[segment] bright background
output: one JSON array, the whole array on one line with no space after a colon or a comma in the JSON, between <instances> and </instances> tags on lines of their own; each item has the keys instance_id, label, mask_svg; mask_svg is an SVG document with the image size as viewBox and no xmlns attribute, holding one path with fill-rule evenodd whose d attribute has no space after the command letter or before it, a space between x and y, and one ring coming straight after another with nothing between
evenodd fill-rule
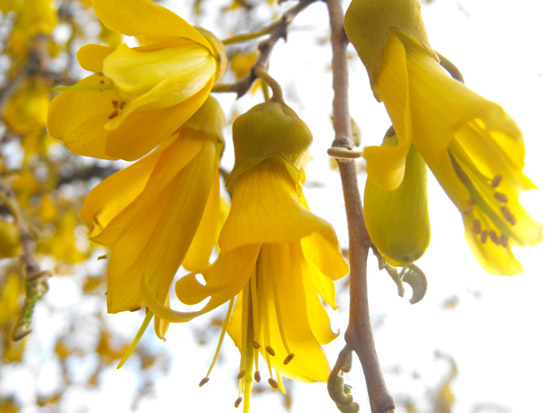
<instances>
[{"instance_id":1,"label":"bright background","mask_svg":"<svg viewBox=\"0 0 550 413\"><path fill-rule=\"evenodd\" d=\"M459 371L451 386L457 400L453 412L501 413L550 412L547 391L550 380L550 336L547 332L550 313L550 272L545 259L550 253L547 242L515 253L524 266L523 276L501 277L485 274L472 256L464 239L460 214L432 178L430 196L432 241L427 253L418 263L430 280L426 298L414 306L396 295L396 287L386 274L378 271L375 260L369 259L369 296L377 349L389 389L399 403L397 412L404 412L407 399L415 404L419 412L445 412L434 407L441 384L449 375L452 356ZM548 57L547 2L534 0L436 0L423 5L423 13L432 46L455 63L463 73L467 85L485 97L500 103L523 129L527 149L525 173L538 185L540 190L522 194L522 201L535 219L548 224L550 207L548 162L550 74L550 61ZM109 412L140 411L186 412L235 411L232 404L237 397L238 352L228 337L209 383L200 389L197 384L207 371L217 340L217 331L211 330L206 345L197 346L200 322L171 326L165 343L159 341L150 329L143 338L155 349L168 352L167 373L156 376L150 394L136 406L130 406L137 392L143 391L138 361L132 357L122 369L102 373L98 390L73 387L60 406L62 412ZM326 6L322 2L309 7L294 23L287 42L276 45L269 71L284 87L287 103L306 121L314 134L313 159L307 170L305 193L312 210L335 225L343 247L347 247L345 219L338 173L330 169L326 151L333 138L330 120L332 96ZM66 316L75 317L105 308L101 298L83 298L74 283L66 277L51 279L47 304L36 309L34 333L28 341L28 371L3 369L0 393L17 388L22 401L31 399L35 392L52 393L59 386L57 366L47 361L55 332L67 327ZM351 113L363 132L363 145L378 145L390 123L382 105L376 103L369 88L366 72L350 47ZM293 412L337 412L323 384L290 384ZM122 335L131 341L143 315L130 313L109 316L109 322ZM269 389L253 399L253 412L279 412L284 410L284 399ZM356 400L369 411L362 373L358 361L346 379ZM339 284L341 308L334 314L333 328L343 333L347 325L347 301L345 281ZM262 99L259 93L234 103L234 95L219 96L225 106L242 112ZM343 334L325 350L332 365L343 344ZM185 2L174 0L164 3L187 19L189 8ZM71 368L75 376L90 370L90 360L78 359ZM225 168L231 169L232 149L228 147L223 161ZM30 404L22 412L43 411ZM358 179L363 188L366 177L362 171ZM208 22L207 18L199 23L210 29ZM93 334L96 324L85 327Z\"/></svg>"}]
</instances>

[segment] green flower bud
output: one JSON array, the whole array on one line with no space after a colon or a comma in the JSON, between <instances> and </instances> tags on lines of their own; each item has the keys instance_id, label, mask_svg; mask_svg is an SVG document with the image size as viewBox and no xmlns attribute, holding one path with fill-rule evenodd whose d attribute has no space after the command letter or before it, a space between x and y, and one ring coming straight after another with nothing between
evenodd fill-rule
<instances>
[{"instance_id":1,"label":"green flower bud","mask_svg":"<svg viewBox=\"0 0 550 413\"><path fill-rule=\"evenodd\" d=\"M397 266L403 266L411 263L421 257L427 248L430 240L430 229L427 199L427 171L425 162L419 152L412 145L407 156L404 178L399 187L391 192L380 187L370 179L367 179L365 191L364 216L367 229L372 240L377 249L390 265ZM393 135L384 139L383 145L397 145L397 137Z\"/></svg>"}]
</instances>

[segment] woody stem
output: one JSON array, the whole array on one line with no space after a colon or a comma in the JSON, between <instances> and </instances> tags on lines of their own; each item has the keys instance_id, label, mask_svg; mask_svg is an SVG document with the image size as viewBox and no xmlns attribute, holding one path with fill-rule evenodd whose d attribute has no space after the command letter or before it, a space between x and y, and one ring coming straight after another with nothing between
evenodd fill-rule
<instances>
[{"instance_id":1,"label":"woody stem","mask_svg":"<svg viewBox=\"0 0 550 413\"><path fill-rule=\"evenodd\" d=\"M345 338L348 344L358 356L362 366L368 390L371 412L379 413L393 412L395 408L393 400L386 387L376 352L369 314L367 288L366 267L368 252L371 245L371 241L365 227L361 199L357 181L355 162L351 159L347 160L339 159L338 163L343 189L348 226L349 240L350 284L350 316ZM348 41L344 31L344 15L340 0L327 0L331 30L333 85L334 94L333 109L335 137L332 146L351 150L353 147L348 100L348 71L346 53Z\"/></svg>"}]
</instances>

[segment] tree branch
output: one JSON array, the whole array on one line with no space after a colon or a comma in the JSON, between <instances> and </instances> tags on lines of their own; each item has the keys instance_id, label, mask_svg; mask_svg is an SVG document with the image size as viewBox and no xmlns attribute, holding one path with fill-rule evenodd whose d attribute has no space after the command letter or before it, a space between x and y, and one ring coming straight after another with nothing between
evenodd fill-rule
<instances>
[{"instance_id":1,"label":"tree branch","mask_svg":"<svg viewBox=\"0 0 550 413\"><path fill-rule=\"evenodd\" d=\"M366 269L367 257L371 242L365 226L361 199L357 181L355 163L352 159L347 160L337 159L343 188L348 226L349 238L350 284L350 316L345 338L348 344L358 356L362 366L368 390L371 411L377 413L393 412L395 408L393 400L387 390L376 353L369 313L368 303ZM344 30L344 15L340 0L326 0L329 12L331 32L333 83L334 94L333 109L335 137L332 146L351 150L353 146L348 99L348 71L346 55L347 40Z\"/></svg>"},{"instance_id":2,"label":"tree branch","mask_svg":"<svg viewBox=\"0 0 550 413\"><path fill-rule=\"evenodd\" d=\"M260 51L260 55L252 67L247 76L232 84L218 84L214 86L212 92L236 92L238 97L243 96L250 88L257 78L255 71L257 67L263 68L267 70L270 56L273 49L278 40L282 38L286 40L288 32L288 27L299 13L318 0L302 0L296 5L288 10L275 22L258 32L262 34L269 34L269 37L258 45ZM230 44L235 42L231 38L224 40L224 43ZM243 40L248 40L247 35L239 35Z\"/></svg>"}]
</instances>

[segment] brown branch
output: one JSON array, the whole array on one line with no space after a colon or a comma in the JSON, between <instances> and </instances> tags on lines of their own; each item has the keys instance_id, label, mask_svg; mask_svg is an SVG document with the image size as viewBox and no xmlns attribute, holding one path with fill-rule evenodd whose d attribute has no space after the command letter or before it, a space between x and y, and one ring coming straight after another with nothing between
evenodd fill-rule
<instances>
[{"instance_id":1,"label":"brown branch","mask_svg":"<svg viewBox=\"0 0 550 413\"><path fill-rule=\"evenodd\" d=\"M348 226L349 238L350 282L350 318L345 337L347 343L359 357L365 377L368 390L371 411L376 413L393 412L395 408L393 400L387 390L376 353L369 313L368 303L366 269L367 257L371 242L365 226L361 199L357 181L355 164L354 160L345 160L339 159L338 163L343 189ZM344 30L344 16L340 0L326 0L329 12L331 32L333 83L334 94L333 107L335 138L332 147L353 149L351 125L348 101L348 72L346 54L347 40Z\"/></svg>"},{"instance_id":2,"label":"brown branch","mask_svg":"<svg viewBox=\"0 0 550 413\"><path fill-rule=\"evenodd\" d=\"M32 331L31 324L32 315L36 304L44 295L48 289L46 280L52 275L48 270L42 270L34 255L34 249L32 243L32 237L30 226L24 216L12 190L6 183L0 181L0 201L10 212L13 217L19 233L20 240L22 247L22 252L20 256L23 272L26 282L26 298L18 320L15 325L12 331L12 339L16 341L21 339L27 335Z\"/></svg>"},{"instance_id":3,"label":"brown branch","mask_svg":"<svg viewBox=\"0 0 550 413\"><path fill-rule=\"evenodd\" d=\"M250 88L257 78L255 71L257 67L263 68L267 70L271 53L275 45L279 39L287 40L288 28L298 14L318 0L301 0L298 4L287 11L275 22L268 26L269 32L269 37L260 43L258 47L260 55L252 67L247 76L232 84L218 84L213 87L213 92L236 92L238 97L243 96Z\"/></svg>"}]
</instances>

